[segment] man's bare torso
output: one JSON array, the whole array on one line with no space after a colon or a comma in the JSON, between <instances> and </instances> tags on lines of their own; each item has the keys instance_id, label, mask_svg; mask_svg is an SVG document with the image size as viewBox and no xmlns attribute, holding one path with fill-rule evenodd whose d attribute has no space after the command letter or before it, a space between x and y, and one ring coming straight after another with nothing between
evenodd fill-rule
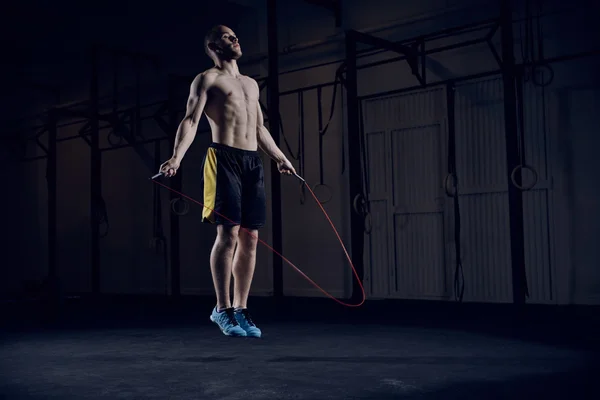
<instances>
[{"instance_id":1,"label":"man's bare torso","mask_svg":"<svg viewBox=\"0 0 600 400\"><path fill-rule=\"evenodd\" d=\"M257 83L251 78L241 75L234 77L214 69L204 71L204 78L206 82L207 100L204 110L211 127L213 142L219 143L233 147L248 150L257 150L257 126L259 91Z\"/></svg>"}]
</instances>

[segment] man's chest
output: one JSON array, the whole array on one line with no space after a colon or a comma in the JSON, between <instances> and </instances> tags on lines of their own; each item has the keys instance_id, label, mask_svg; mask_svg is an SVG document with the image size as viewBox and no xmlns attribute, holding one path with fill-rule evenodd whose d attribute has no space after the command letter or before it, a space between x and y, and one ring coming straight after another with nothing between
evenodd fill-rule
<instances>
[{"instance_id":1,"label":"man's chest","mask_svg":"<svg viewBox=\"0 0 600 400\"><path fill-rule=\"evenodd\" d=\"M222 99L226 101L228 100L244 100L250 102L258 101L259 96L259 91L255 84L247 78L242 77L238 78L228 77L221 77L215 81L211 88L210 93L214 96Z\"/></svg>"}]
</instances>

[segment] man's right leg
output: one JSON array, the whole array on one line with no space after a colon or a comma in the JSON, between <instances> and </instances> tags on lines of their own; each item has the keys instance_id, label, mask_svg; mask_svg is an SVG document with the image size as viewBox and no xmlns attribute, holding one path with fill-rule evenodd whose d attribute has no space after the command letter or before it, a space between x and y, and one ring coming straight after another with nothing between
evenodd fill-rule
<instances>
[{"instance_id":1,"label":"man's right leg","mask_svg":"<svg viewBox=\"0 0 600 400\"><path fill-rule=\"evenodd\" d=\"M212 277L217 299L217 305L213 310L210 317L211 321L217 324L224 334L230 336L246 336L246 332L239 325L234 314L234 310L231 306L230 291L233 258L238 238L239 226L241 222L241 207L240 200L242 192L242 184L239 174L238 161L235 149L226 146L213 143L207 151L203 168L203 192L204 206L202 218L204 222L209 222L217 225L217 237L213 246L210 259Z\"/></svg>"},{"instance_id":2,"label":"man's right leg","mask_svg":"<svg viewBox=\"0 0 600 400\"><path fill-rule=\"evenodd\" d=\"M239 326L239 324L235 317L234 310L231 305L230 292L230 287L233 258L238 237L239 226L231 226L217 225L217 236L211 254L210 260L212 277L217 299L217 305L213 310L210 317L211 321L218 325L223 334L230 336L247 336L245 330Z\"/></svg>"},{"instance_id":3,"label":"man's right leg","mask_svg":"<svg viewBox=\"0 0 600 400\"><path fill-rule=\"evenodd\" d=\"M233 307L231 307L230 290L231 275L233 258L238 236L239 226L231 226L217 225L217 236L210 256L212 277L217 299L217 304L211 313L210 320L219 326L220 330L227 336L247 336L246 331L240 327L238 322L235 316Z\"/></svg>"}]
</instances>

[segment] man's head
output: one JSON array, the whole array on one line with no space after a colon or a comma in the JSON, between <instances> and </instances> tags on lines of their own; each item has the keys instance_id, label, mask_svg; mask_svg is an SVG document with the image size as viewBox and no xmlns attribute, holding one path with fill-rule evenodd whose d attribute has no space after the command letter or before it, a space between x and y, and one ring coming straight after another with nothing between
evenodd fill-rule
<instances>
[{"instance_id":1,"label":"man's head","mask_svg":"<svg viewBox=\"0 0 600 400\"><path fill-rule=\"evenodd\" d=\"M242 54L238 39L233 31L229 28L223 25L217 25L207 32L204 42L205 52L213 61L224 60L228 61L231 60L236 60L240 58Z\"/></svg>"}]
</instances>

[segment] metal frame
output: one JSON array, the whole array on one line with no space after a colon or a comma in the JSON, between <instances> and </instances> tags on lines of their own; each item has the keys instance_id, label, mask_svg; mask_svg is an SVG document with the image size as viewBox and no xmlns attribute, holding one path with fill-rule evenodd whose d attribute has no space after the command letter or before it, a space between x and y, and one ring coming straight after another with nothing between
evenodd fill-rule
<instances>
[{"instance_id":1,"label":"metal frame","mask_svg":"<svg viewBox=\"0 0 600 400\"><path fill-rule=\"evenodd\" d=\"M90 190L91 194L90 211L91 245L91 279L92 295L98 295L100 291L100 222L98 210L102 200L101 172L103 152L128 147L134 147L149 169L149 173L154 170L154 160L148 152L141 149L140 145L171 139L167 136L143 140L138 140L141 122L148 119L154 119L161 128L167 132L172 131L161 118L169 109L171 99L151 105L160 105L157 111L148 116L142 116L142 111L145 106L141 105L139 93L140 85L140 76L143 60L156 61L153 57L117 49L109 49L94 45L90 48L91 71L89 104L83 103L50 109L44 125L32 128L35 133L32 137L25 137L26 141L33 140L46 155L33 157L23 157L22 161L47 160L48 208L48 278L55 282L58 278L58 267L56 257L57 192L56 187L57 165L57 143L69 140L82 139L91 146L90 164L91 169ZM101 114L100 109L99 80L98 65L102 52L108 51L116 61L120 57L129 57L135 59L136 73L136 101L134 107L120 110L118 102L113 102L113 113ZM107 128L122 129L126 133L121 137L127 141L127 145L117 145L107 148L100 148L100 133ZM172 233L171 276L179 276L178 230L177 217L172 215L171 235ZM77 135L59 139L58 132L60 128L82 124ZM48 147L44 146L40 139L43 134L48 132ZM172 286L172 293L178 294L179 284ZM132 126L128 128L124 123L128 117ZM114 70L114 82L118 81L118 72ZM66 123L60 123L66 119L72 120ZM176 186L178 179L174 179Z\"/></svg>"},{"instance_id":2,"label":"metal frame","mask_svg":"<svg viewBox=\"0 0 600 400\"><path fill-rule=\"evenodd\" d=\"M525 246L523 204L523 195L521 190L511 184L511 173L519 164L519 132L517 123L516 66L514 51L512 19L512 12L509 0L503 0L501 6L502 67L502 72L504 88L503 95L504 100L505 132L508 192L509 224L510 233L513 300L514 304L524 304L528 295L525 259ZM519 170L517 180L521 182L521 175ZM517 106L522 109L524 105L520 102Z\"/></svg>"},{"instance_id":3,"label":"metal frame","mask_svg":"<svg viewBox=\"0 0 600 400\"><path fill-rule=\"evenodd\" d=\"M498 21L487 21L487 22L446 30L442 32L405 41L400 43L396 43L352 30L346 32L346 90L347 106L349 195L351 215L350 219L351 233L351 252L360 281L364 280L364 265L363 260L364 246L365 217L355 209L356 203L367 202L368 195L365 191L362 173L361 150L362 138L360 112L362 98L358 97L358 70L397 61L406 60L413 74L419 83L417 87L421 88L427 86L426 66L426 55L486 42L497 60L497 53L491 41L498 28ZM366 64L359 67L357 63L357 48L358 44L365 44L386 51L401 53L400 57ZM426 50L425 46L427 42L442 37L448 37L464 33L466 31L486 29L490 31L482 38ZM352 288L352 298L355 302L360 299L362 292L357 278L353 275ZM381 96L381 93L373 96Z\"/></svg>"},{"instance_id":4,"label":"metal frame","mask_svg":"<svg viewBox=\"0 0 600 400\"><path fill-rule=\"evenodd\" d=\"M482 22L449 29L395 43L356 31L346 31L346 38L345 77L347 108L348 175L349 173L350 210L354 209L355 198L362 198L363 190L360 143L361 137L359 116L360 103L365 97L358 96L357 71L363 69L394 62L406 60L419 84L417 88L430 85L426 79L426 56L432 54L482 43L487 43L495 59L499 60L498 54L492 43L492 39L499 26L499 20L487 20ZM361 280L364 276L363 253L364 217L352 211L350 223L351 231L351 251L354 265ZM465 41L456 44L433 48L426 50L425 46L427 42L446 37L456 36L467 32L487 30L487 33L480 39ZM400 53L400 56L381 61L358 65L358 59L378 53L382 50ZM323 88L336 85L336 81L312 85L292 90L279 92L279 97L306 92L312 90L322 90ZM362 294L358 280L353 275L352 288L352 301L359 301ZM274 267L274 288L282 287L282 278ZM293 70L293 72L339 63L337 61ZM273 204L280 204L280 195L273 195ZM368 45L366 49L358 50L357 48L360 43ZM269 118L273 118L273 114L269 111ZM280 262L278 256L273 261ZM273 236L277 237L274 229ZM275 125L270 123L270 128ZM378 96L382 93L372 96Z\"/></svg>"},{"instance_id":5,"label":"metal frame","mask_svg":"<svg viewBox=\"0 0 600 400\"><path fill-rule=\"evenodd\" d=\"M181 296L181 284L180 279L181 275L180 240L180 224L179 215L170 211L170 237L171 237L170 262L171 295L177 297ZM177 81L175 77L171 77L169 83L169 96L165 106L168 111L168 125L163 124L159 115L153 116L157 122L169 137L170 146L174 147L176 134L179 123L180 123L178 109L176 102L177 97L176 93ZM179 171L172 180L172 187L180 193L183 189L183 180L184 168L180 167ZM178 195L172 191L169 193L171 204L178 198Z\"/></svg>"},{"instance_id":6,"label":"metal frame","mask_svg":"<svg viewBox=\"0 0 600 400\"><path fill-rule=\"evenodd\" d=\"M452 87L458 82L497 75L502 75L504 83L504 102L506 150L508 183L512 180L511 174L519 165L519 154L517 116L522 104L516 101L516 80L521 69L532 64L517 64L514 57L512 19L509 1L502 1L501 17L492 25L492 29L484 39L467 41L457 45L446 46L434 49L424 50L424 42L417 56L424 67L426 55L461 47L487 42L492 53L500 68L492 71L445 80L430 82L419 78L413 63L410 68L421 84L400 89L363 96L357 96L356 70L396 61L407 60L410 65L416 54L409 54L404 56L358 66L355 60L357 42L363 42L364 34L357 35L352 31L347 33L346 55L347 115L348 137L350 196L352 210L355 199L363 196L362 189L363 185L360 164L361 139L359 110L361 102L367 99L403 93L425 88L444 85ZM524 305L528 292L525 268L523 206L522 191L514 185L508 184L509 201L513 303L517 305ZM351 215L352 242L351 246L354 263L361 279L364 275L363 254L363 245L364 217L353 211ZM582 58L600 54L600 50L595 50L557 57L544 59L545 64L550 64ZM499 56L491 41L499 26L502 37L502 57ZM353 281L353 298L358 299L361 294L355 278ZM378 40L384 49L390 51L399 51L389 43ZM520 184L520 170L515 175L517 184ZM461 32L461 28L452 28L452 34ZM369 38L370 43L376 42ZM448 129L454 130L455 126Z\"/></svg>"},{"instance_id":7,"label":"metal frame","mask_svg":"<svg viewBox=\"0 0 600 400\"><path fill-rule=\"evenodd\" d=\"M361 293L359 281L364 282L364 264L363 260L364 244L364 221L358 213L354 212L354 200L363 193L363 182L361 168L361 151L360 144L361 140L359 103L358 94L358 83L356 53L356 39L354 34L350 33L346 37L346 88L347 110L347 125L349 192L351 214L350 218L351 236L351 254L358 278L352 275L352 301L358 300Z\"/></svg>"},{"instance_id":8,"label":"metal frame","mask_svg":"<svg viewBox=\"0 0 600 400\"><path fill-rule=\"evenodd\" d=\"M268 98L268 121L270 134L278 148L280 144L279 130L280 126L279 97L279 75L277 21L277 0L267 0L267 7L268 52L268 76L267 80ZM277 168L271 168L272 213L272 238L273 248L280 253L282 252L283 240L281 196L281 179L280 174ZM283 260L274 253L273 256L273 288L275 297L283 297Z\"/></svg>"},{"instance_id":9,"label":"metal frame","mask_svg":"<svg viewBox=\"0 0 600 400\"><path fill-rule=\"evenodd\" d=\"M56 112L50 111L48 118L48 136L47 165L46 174L48 193L47 203L48 211L48 225L47 229L48 241L48 278L53 283L58 283L57 256L56 258L57 248L57 143Z\"/></svg>"},{"instance_id":10,"label":"metal frame","mask_svg":"<svg viewBox=\"0 0 600 400\"><path fill-rule=\"evenodd\" d=\"M91 155L90 159L91 163L90 192L91 196L90 209L91 247L91 266L92 294L96 295L100 293L100 222L98 214L99 207L102 196L101 173L101 154L99 144L100 135L99 126L99 91L98 62L99 55L96 47L94 45L91 50L92 68L92 75L90 91L90 97L89 118L91 133L90 148L91 146Z\"/></svg>"},{"instance_id":11,"label":"metal frame","mask_svg":"<svg viewBox=\"0 0 600 400\"><path fill-rule=\"evenodd\" d=\"M402 93L440 85L453 85L459 82L496 75L503 74L507 96L505 102L508 168L510 173L516 162L516 115L515 100L511 93L516 71L526 65L515 63L511 47L512 25L506 1L500 18L448 29L395 43L355 31L347 31L346 36L345 79L347 100L349 192L352 210L355 198L364 195L360 162L360 130L359 111L361 102L370 98ZM175 88L182 82L188 83L192 79L170 76L168 100L142 106L138 100L133 108L118 110L108 116L99 113L98 75L93 65L89 104L81 103L52 109L46 115L46 123L32 128L34 134L25 140L33 140L47 155L24 158L20 161L47 160L48 198L48 275L57 279L56 243L56 143L81 138L92 146L92 180L91 184L92 200L101 193L100 177L102 152L166 140L173 142L181 112ZM426 75L426 55L465 47L486 42L499 64L499 69L442 81L428 82ZM269 95L268 122L274 139L279 146L279 97L332 86L337 82L328 82L282 92L278 90L278 75L339 63L339 60L279 73L277 58L277 37L270 31L276 31L275 8L269 7L270 54L269 77L255 79L268 85ZM403 60L408 62L419 84L399 89L362 96L358 96L357 79L359 70ZM522 206L521 193L511 188L511 236L516 239L512 249L514 302L523 303L526 292L526 283L523 276L522 247ZM123 123L128 118L133 121L132 115L139 126L140 121L153 119L167 135L138 141L132 133L127 144L104 148L99 148L99 136L101 131ZM179 217L170 212L171 249L170 253L171 295L180 295ZM363 249L364 219L355 212L351 212L351 250L361 281L364 274ZM281 190L276 169L271 176L273 188L273 230L274 248L281 251ZM92 206L92 285L94 293L98 293L100 274L97 222L94 203ZM489 28L488 33L482 38L434 48L425 48L429 41ZM274 256L274 296L283 296L283 278L280 258ZM398 52L402 55L381 61L357 64L360 59L383 51ZM597 55L600 50L594 50L544 60L549 64ZM58 138L58 128L85 122L78 135L66 138ZM503 47L501 59L491 40L501 26ZM173 181L173 187L181 192L183 169ZM357 299L361 294L357 281L354 277L352 298ZM49 148L42 145L39 137L48 132ZM61 119L81 118L77 122L61 123ZM143 115L143 109L157 107L156 111ZM367 49L357 50L358 43L370 45ZM133 52L115 51L119 55L132 56ZM97 57L97 48L92 50L92 58ZM175 193L171 193L171 200L179 198ZM276 0L268 0L270 5L274 6ZM138 152L148 163L149 158ZM78 109L82 106L87 106L86 110ZM151 162L148 168L155 168Z\"/></svg>"}]
</instances>

